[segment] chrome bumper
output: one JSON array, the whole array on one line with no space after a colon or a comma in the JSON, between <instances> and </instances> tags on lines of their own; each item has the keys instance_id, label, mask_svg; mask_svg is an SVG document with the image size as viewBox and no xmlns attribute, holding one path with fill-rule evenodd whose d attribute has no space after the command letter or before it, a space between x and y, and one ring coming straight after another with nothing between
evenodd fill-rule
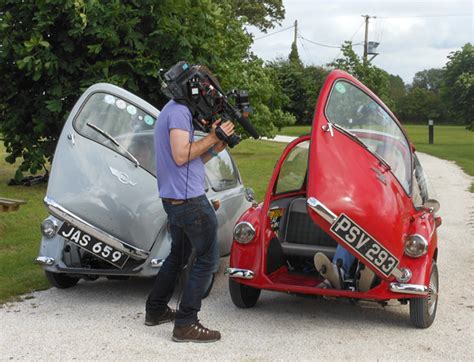
<instances>
[{"instance_id":1,"label":"chrome bumper","mask_svg":"<svg viewBox=\"0 0 474 362\"><path fill-rule=\"evenodd\" d=\"M89 234L122 252L135 258L142 259L147 259L149 252L135 247L128 244L97 228L66 209L58 204L53 200L45 196L44 202L49 212L60 219L65 221Z\"/></svg>"},{"instance_id":2,"label":"chrome bumper","mask_svg":"<svg viewBox=\"0 0 474 362\"><path fill-rule=\"evenodd\" d=\"M426 296L429 292L429 288L423 285L413 284L409 284L392 282L390 285L389 290L396 293L409 294L413 294Z\"/></svg>"},{"instance_id":3,"label":"chrome bumper","mask_svg":"<svg viewBox=\"0 0 474 362\"><path fill-rule=\"evenodd\" d=\"M224 273L224 274L229 276L230 277L234 278L253 279L255 275L253 271L245 269L233 268L227 268Z\"/></svg>"},{"instance_id":4,"label":"chrome bumper","mask_svg":"<svg viewBox=\"0 0 474 362\"><path fill-rule=\"evenodd\" d=\"M34 262L37 264L49 266L53 265L55 261L55 259L51 257L43 256L40 256L36 257Z\"/></svg>"}]
</instances>

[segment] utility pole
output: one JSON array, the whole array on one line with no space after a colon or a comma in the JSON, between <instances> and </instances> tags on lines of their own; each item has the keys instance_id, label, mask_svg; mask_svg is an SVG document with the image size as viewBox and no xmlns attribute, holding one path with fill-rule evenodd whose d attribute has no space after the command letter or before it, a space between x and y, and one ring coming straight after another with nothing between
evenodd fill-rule
<instances>
[{"instance_id":1,"label":"utility pole","mask_svg":"<svg viewBox=\"0 0 474 362\"><path fill-rule=\"evenodd\" d=\"M297 20L295 20L294 27L294 41L295 45L297 41L297 30L298 24Z\"/></svg>"},{"instance_id":2,"label":"utility pole","mask_svg":"<svg viewBox=\"0 0 474 362\"><path fill-rule=\"evenodd\" d=\"M370 16L368 15L363 15L361 16L365 18L365 28L364 45L363 60L363 64L366 65L367 63L367 58L368 40L368 29Z\"/></svg>"}]
</instances>

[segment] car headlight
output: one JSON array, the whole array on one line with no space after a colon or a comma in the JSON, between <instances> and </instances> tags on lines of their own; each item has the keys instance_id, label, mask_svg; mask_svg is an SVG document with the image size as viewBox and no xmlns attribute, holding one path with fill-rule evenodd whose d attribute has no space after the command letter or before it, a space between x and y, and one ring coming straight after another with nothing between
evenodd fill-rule
<instances>
[{"instance_id":1,"label":"car headlight","mask_svg":"<svg viewBox=\"0 0 474 362\"><path fill-rule=\"evenodd\" d=\"M45 219L41 224L41 232L44 237L49 238L53 238L56 234L58 229L58 225L56 221L49 219Z\"/></svg>"},{"instance_id":2,"label":"car headlight","mask_svg":"<svg viewBox=\"0 0 474 362\"><path fill-rule=\"evenodd\" d=\"M428 247L428 243L426 239L422 236L418 234L414 234L409 236L408 237L405 242L405 252L408 256L413 257L419 257L427 253Z\"/></svg>"},{"instance_id":3,"label":"car headlight","mask_svg":"<svg viewBox=\"0 0 474 362\"><path fill-rule=\"evenodd\" d=\"M256 233L254 227L248 222L242 221L244 222L239 222L234 228L234 230L233 235L235 240L240 243L245 244L249 243L254 237Z\"/></svg>"}]
</instances>

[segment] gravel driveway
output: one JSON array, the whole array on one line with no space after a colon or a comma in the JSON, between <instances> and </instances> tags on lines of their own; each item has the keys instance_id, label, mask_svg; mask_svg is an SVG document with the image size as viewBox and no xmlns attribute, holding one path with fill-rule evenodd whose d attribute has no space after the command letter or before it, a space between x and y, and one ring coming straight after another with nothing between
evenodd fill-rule
<instances>
[{"instance_id":1,"label":"gravel driveway","mask_svg":"<svg viewBox=\"0 0 474 362\"><path fill-rule=\"evenodd\" d=\"M440 293L437 317L432 327L426 330L415 329L409 323L408 306L353 305L347 301L318 299L263 291L257 306L247 310L238 310L231 302L227 287L227 278L221 274L228 262L228 257L221 260L220 272L210 296L204 302L200 316L206 326L219 329L224 337L220 342L209 344L179 344L171 341L172 324L149 327L144 326L144 303L151 284L150 280L111 281L100 279L94 282L80 282L76 287L66 290L51 289L25 296L24 301L0 306L0 359L133 360L177 360L205 359L216 360L278 360L325 359L410 359L474 360L474 302L473 297L474 263L474 194L467 192L472 178L463 173L454 163L421 154L421 160L440 201L443 224L439 230L439 248Z\"/></svg>"}]
</instances>

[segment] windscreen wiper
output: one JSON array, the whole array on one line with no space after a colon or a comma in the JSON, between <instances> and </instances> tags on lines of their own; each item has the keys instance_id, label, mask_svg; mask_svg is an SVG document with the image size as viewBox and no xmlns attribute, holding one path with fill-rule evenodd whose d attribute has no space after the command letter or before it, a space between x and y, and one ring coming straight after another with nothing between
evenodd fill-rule
<instances>
[{"instance_id":1,"label":"windscreen wiper","mask_svg":"<svg viewBox=\"0 0 474 362\"><path fill-rule=\"evenodd\" d=\"M332 123L333 127L334 127L347 136L359 144L363 147L369 152L375 156L382 166L383 165L386 169L388 171L392 170L390 165L389 165L385 159L375 152L371 151L368 146L355 135L343 127L339 125Z\"/></svg>"},{"instance_id":2,"label":"windscreen wiper","mask_svg":"<svg viewBox=\"0 0 474 362\"><path fill-rule=\"evenodd\" d=\"M97 132L104 136L106 138L110 140L114 145L125 153L134 162L136 167L140 166L140 164L138 160L124 147L112 136L108 133L97 126L88 122L85 124Z\"/></svg>"}]
</instances>

